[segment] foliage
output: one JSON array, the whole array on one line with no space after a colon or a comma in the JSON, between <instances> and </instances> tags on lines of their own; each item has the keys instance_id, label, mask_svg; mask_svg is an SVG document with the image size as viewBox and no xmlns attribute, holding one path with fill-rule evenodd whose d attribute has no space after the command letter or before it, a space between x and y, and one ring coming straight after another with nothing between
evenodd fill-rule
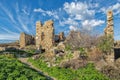
<instances>
[{"instance_id":1,"label":"foliage","mask_svg":"<svg viewBox=\"0 0 120 80\"><path fill-rule=\"evenodd\" d=\"M32 69L31 69L27 66L21 63L17 60L14 58L10 58L9 56L9 58L5 56L0 56L0 80L46 80L46 79L43 75L39 75L38 72L37 72Z\"/></svg>"},{"instance_id":2,"label":"foliage","mask_svg":"<svg viewBox=\"0 0 120 80\"><path fill-rule=\"evenodd\" d=\"M80 52L80 56L87 56L87 54L84 48L80 48L79 50Z\"/></svg>"},{"instance_id":3,"label":"foliage","mask_svg":"<svg viewBox=\"0 0 120 80\"><path fill-rule=\"evenodd\" d=\"M71 50L71 46L70 45L66 45L65 48L66 51L70 51Z\"/></svg>"},{"instance_id":4,"label":"foliage","mask_svg":"<svg viewBox=\"0 0 120 80\"><path fill-rule=\"evenodd\" d=\"M112 36L104 36L100 41L98 45L98 47L102 52L108 54L106 53L111 53L111 49L113 48L113 41L111 37Z\"/></svg>"},{"instance_id":5,"label":"foliage","mask_svg":"<svg viewBox=\"0 0 120 80\"><path fill-rule=\"evenodd\" d=\"M34 60L30 58L29 61L30 62L35 66L40 69L44 72L47 72L49 75L54 77L58 80L110 80L108 78L96 70L95 69L93 65L94 64L88 64L86 67L82 68L77 69L79 70L74 70L69 68L65 69L67 68L62 68L55 66L57 67L47 67L47 65L42 59L36 60Z\"/></svg>"},{"instance_id":6,"label":"foliage","mask_svg":"<svg viewBox=\"0 0 120 80\"><path fill-rule=\"evenodd\" d=\"M73 55L71 51L69 51L65 54L64 59L66 59L71 60L69 59L73 58Z\"/></svg>"}]
</instances>

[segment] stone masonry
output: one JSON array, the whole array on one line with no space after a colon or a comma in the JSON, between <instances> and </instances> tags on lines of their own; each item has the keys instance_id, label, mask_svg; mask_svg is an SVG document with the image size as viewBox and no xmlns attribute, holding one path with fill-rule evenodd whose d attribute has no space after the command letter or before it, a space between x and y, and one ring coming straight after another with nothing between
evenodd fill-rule
<instances>
[{"instance_id":1,"label":"stone masonry","mask_svg":"<svg viewBox=\"0 0 120 80\"><path fill-rule=\"evenodd\" d=\"M26 34L22 32L20 35L20 48L25 48L27 45L31 45L35 43L34 37L30 35Z\"/></svg>"},{"instance_id":2,"label":"stone masonry","mask_svg":"<svg viewBox=\"0 0 120 80\"><path fill-rule=\"evenodd\" d=\"M60 41L64 41L65 39L64 32L60 32L59 35L59 39Z\"/></svg>"},{"instance_id":3,"label":"stone masonry","mask_svg":"<svg viewBox=\"0 0 120 80\"><path fill-rule=\"evenodd\" d=\"M110 36L109 35L113 38L114 38L114 34L113 25L113 12L112 11L108 11L107 14L107 25L104 31L106 36Z\"/></svg>"},{"instance_id":4,"label":"stone masonry","mask_svg":"<svg viewBox=\"0 0 120 80\"><path fill-rule=\"evenodd\" d=\"M39 20L36 24L36 45L37 49L45 49L45 51L48 51L53 47L54 43L54 32L53 21L51 20L48 21L47 20L43 26L42 24Z\"/></svg>"},{"instance_id":5,"label":"stone masonry","mask_svg":"<svg viewBox=\"0 0 120 80\"><path fill-rule=\"evenodd\" d=\"M106 56L106 58L107 56L106 61L110 63L114 62L114 32L113 25L114 27L113 22L113 12L112 11L108 11L107 14L107 25L104 31L105 35L111 43L111 44L113 47L111 49L111 53L110 53Z\"/></svg>"}]
</instances>

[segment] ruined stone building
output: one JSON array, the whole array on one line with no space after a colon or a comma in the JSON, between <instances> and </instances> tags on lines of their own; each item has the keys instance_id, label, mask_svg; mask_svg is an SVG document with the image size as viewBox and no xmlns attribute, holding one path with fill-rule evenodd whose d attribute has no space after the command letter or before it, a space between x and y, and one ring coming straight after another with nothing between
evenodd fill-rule
<instances>
[{"instance_id":1,"label":"ruined stone building","mask_svg":"<svg viewBox=\"0 0 120 80\"><path fill-rule=\"evenodd\" d=\"M35 41L34 36L29 35L22 32L20 35L20 48L24 48L28 45L36 44L35 43Z\"/></svg>"},{"instance_id":2,"label":"ruined stone building","mask_svg":"<svg viewBox=\"0 0 120 80\"><path fill-rule=\"evenodd\" d=\"M39 48L45 49L45 51L47 51L51 48L53 47L54 43L54 32L53 21L51 20L47 21L46 21L44 25L39 21L36 23L36 45L37 49L41 49Z\"/></svg>"},{"instance_id":3,"label":"ruined stone building","mask_svg":"<svg viewBox=\"0 0 120 80\"><path fill-rule=\"evenodd\" d=\"M53 42L58 43L65 40L64 32L60 32L58 35L54 35L54 39L55 41Z\"/></svg>"},{"instance_id":4,"label":"ruined stone building","mask_svg":"<svg viewBox=\"0 0 120 80\"><path fill-rule=\"evenodd\" d=\"M114 28L113 21L113 12L112 11L108 11L107 14L107 25L104 31L105 35L111 43L112 48L111 49L111 54L110 52L107 56L107 61L111 63L112 62L114 62L114 31L113 26Z\"/></svg>"},{"instance_id":5,"label":"ruined stone building","mask_svg":"<svg viewBox=\"0 0 120 80\"><path fill-rule=\"evenodd\" d=\"M20 41L19 39L20 43L20 48L24 48L28 45L36 45L36 49L45 49L43 50L48 51L55 45L53 44L58 43L65 40L65 37L63 32L62 32L57 35L54 34L54 30L53 21L52 20L48 20L50 21L46 21L43 25L40 21L36 22L36 34L35 39L33 36L23 33L20 34Z\"/></svg>"}]
</instances>

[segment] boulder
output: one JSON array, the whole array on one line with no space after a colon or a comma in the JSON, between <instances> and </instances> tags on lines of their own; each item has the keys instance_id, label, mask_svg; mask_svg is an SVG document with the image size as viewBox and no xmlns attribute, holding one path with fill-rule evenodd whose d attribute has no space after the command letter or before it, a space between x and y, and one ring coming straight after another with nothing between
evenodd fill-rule
<instances>
[{"instance_id":1,"label":"boulder","mask_svg":"<svg viewBox=\"0 0 120 80\"><path fill-rule=\"evenodd\" d=\"M62 42L61 42L57 45L57 49L64 51L65 49L65 44Z\"/></svg>"}]
</instances>

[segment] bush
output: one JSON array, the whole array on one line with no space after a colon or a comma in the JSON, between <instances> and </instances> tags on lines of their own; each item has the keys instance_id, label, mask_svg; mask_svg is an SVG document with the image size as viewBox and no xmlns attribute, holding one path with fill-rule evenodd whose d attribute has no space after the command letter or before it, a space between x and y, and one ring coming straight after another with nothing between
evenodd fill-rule
<instances>
[{"instance_id":1,"label":"bush","mask_svg":"<svg viewBox=\"0 0 120 80\"><path fill-rule=\"evenodd\" d=\"M98 44L98 48L104 53L107 54L112 52L113 47L113 43L114 43L111 37L112 36L103 36L100 40Z\"/></svg>"}]
</instances>

